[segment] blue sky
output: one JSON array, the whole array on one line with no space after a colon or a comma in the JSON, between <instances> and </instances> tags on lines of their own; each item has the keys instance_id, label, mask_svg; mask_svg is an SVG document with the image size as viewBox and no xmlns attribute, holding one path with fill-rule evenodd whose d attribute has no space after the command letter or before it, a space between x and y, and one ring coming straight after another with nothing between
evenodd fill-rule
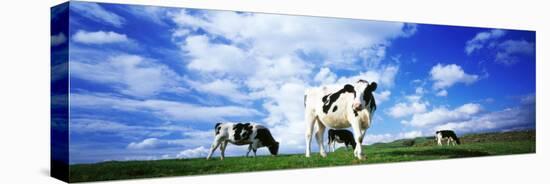
<instances>
[{"instance_id":1,"label":"blue sky","mask_svg":"<svg viewBox=\"0 0 550 184\"><path fill-rule=\"evenodd\" d=\"M52 33L52 45L68 42L70 46L70 163L85 163L112 160L136 160L204 157L212 140L214 123L221 121L255 121L268 126L281 145L281 153L304 153L303 93L305 88L323 85L351 83L361 78L379 83L375 94L378 104L372 127L367 131L365 143L384 142L398 139L432 135L436 129L452 129L461 134L474 132L505 131L535 127L535 32L527 31L357 20L220 11L71 2L70 9L70 28L68 33ZM246 147L229 146L228 155L244 155Z\"/></svg>"}]
</instances>

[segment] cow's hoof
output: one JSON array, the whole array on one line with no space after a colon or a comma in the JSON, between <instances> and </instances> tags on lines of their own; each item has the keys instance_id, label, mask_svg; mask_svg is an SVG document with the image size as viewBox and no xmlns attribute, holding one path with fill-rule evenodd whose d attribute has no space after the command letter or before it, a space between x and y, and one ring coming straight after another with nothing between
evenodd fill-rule
<instances>
[{"instance_id":1,"label":"cow's hoof","mask_svg":"<svg viewBox=\"0 0 550 184\"><path fill-rule=\"evenodd\" d=\"M306 154L305 157L308 158L310 157L310 154Z\"/></svg>"},{"instance_id":2,"label":"cow's hoof","mask_svg":"<svg viewBox=\"0 0 550 184\"><path fill-rule=\"evenodd\" d=\"M327 156L327 154L323 152L319 154L322 156L320 157L326 158Z\"/></svg>"}]
</instances>

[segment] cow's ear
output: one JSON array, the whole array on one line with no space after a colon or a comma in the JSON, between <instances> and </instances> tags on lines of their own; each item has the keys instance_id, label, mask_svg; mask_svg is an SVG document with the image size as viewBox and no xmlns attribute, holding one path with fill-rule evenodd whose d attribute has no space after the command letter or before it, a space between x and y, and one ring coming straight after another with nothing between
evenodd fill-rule
<instances>
[{"instance_id":1,"label":"cow's ear","mask_svg":"<svg viewBox=\"0 0 550 184\"><path fill-rule=\"evenodd\" d=\"M373 82L366 88L370 91L375 91L377 87L377 83L375 82Z\"/></svg>"}]
</instances>

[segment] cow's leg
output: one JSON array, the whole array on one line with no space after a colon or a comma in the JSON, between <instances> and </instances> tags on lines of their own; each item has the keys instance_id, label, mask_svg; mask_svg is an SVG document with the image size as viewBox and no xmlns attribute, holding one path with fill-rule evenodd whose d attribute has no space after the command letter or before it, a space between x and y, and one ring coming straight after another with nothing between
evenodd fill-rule
<instances>
[{"instance_id":1,"label":"cow's leg","mask_svg":"<svg viewBox=\"0 0 550 184\"><path fill-rule=\"evenodd\" d=\"M253 145L249 144L248 150L246 154L246 157L248 157L251 150L252 150L252 146Z\"/></svg>"},{"instance_id":2,"label":"cow's leg","mask_svg":"<svg viewBox=\"0 0 550 184\"><path fill-rule=\"evenodd\" d=\"M327 144L328 148L328 151L330 154L331 150L331 143L330 136Z\"/></svg>"},{"instance_id":3,"label":"cow's leg","mask_svg":"<svg viewBox=\"0 0 550 184\"><path fill-rule=\"evenodd\" d=\"M324 149L323 139L324 135L325 127L320 121L317 121L318 128L316 134L316 139L320 150L320 154L322 157L326 157L327 155Z\"/></svg>"},{"instance_id":4,"label":"cow's leg","mask_svg":"<svg viewBox=\"0 0 550 184\"><path fill-rule=\"evenodd\" d=\"M361 131L360 140L361 144L363 141L363 139L366 134L367 129L362 129Z\"/></svg>"},{"instance_id":5,"label":"cow's leg","mask_svg":"<svg viewBox=\"0 0 550 184\"><path fill-rule=\"evenodd\" d=\"M257 149L253 149L253 157L256 158L256 155Z\"/></svg>"},{"instance_id":6,"label":"cow's leg","mask_svg":"<svg viewBox=\"0 0 550 184\"><path fill-rule=\"evenodd\" d=\"M451 139L449 137L447 140L447 146L451 145L450 144Z\"/></svg>"},{"instance_id":7,"label":"cow's leg","mask_svg":"<svg viewBox=\"0 0 550 184\"><path fill-rule=\"evenodd\" d=\"M352 127L354 135L354 138L357 144L354 150L354 156L359 159L361 160L364 159L362 152L362 144L360 140L361 138L361 127L359 122L357 118L352 118L352 119L350 123Z\"/></svg>"},{"instance_id":8,"label":"cow's leg","mask_svg":"<svg viewBox=\"0 0 550 184\"><path fill-rule=\"evenodd\" d=\"M361 132L360 136L361 134L360 140L362 143L365 133L366 135L366 129L361 129Z\"/></svg>"},{"instance_id":9,"label":"cow's leg","mask_svg":"<svg viewBox=\"0 0 550 184\"><path fill-rule=\"evenodd\" d=\"M306 120L305 140L306 146L306 151L305 155L306 157L310 157L311 147L310 149L312 134L313 130L315 121L315 117L313 113L306 110L305 120Z\"/></svg>"},{"instance_id":10,"label":"cow's leg","mask_svg":"<svg viewBox=\"0 0 550 184\"><path fill-rule=\"evenodd\" d=\"M213 153L217 148L223 141L222 141L221 137L217 136L216 136L214 141L211 146L209 153L206 159L209 160L211 157Z\"/></svg>"},{"instance_id":11,"label":"cow's leg","mask_svg":"<svg viewBox=\"0 0 550 184\"><path fill-rule=\"evenodd\" d=\"M225 155L224 155L226 147L228 143L228 141L223 141L222 145L221 143L221 149L220 147L221 152L221 156L220 159L223 160Z\"/></svg>"}]
</instances>

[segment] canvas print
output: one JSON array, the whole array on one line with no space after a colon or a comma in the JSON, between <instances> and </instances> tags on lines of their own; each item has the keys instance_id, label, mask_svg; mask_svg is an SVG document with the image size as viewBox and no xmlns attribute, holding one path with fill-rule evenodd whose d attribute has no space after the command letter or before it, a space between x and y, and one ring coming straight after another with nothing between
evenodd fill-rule
<instances>
[{"instance_id":1,"label":"canvas print","mask_svg":"<svg viewBox=\"0 0 550 184\"><path fill-rule=\"evenodd\" d=\"M128 179L170 176L182 176L399 162L531 153L536 153L536 124L535 31L423 24L323 17L117 4L71 1L52 8L51 27L52 176L70 182Z\"/></svg>"}]
</instances>

